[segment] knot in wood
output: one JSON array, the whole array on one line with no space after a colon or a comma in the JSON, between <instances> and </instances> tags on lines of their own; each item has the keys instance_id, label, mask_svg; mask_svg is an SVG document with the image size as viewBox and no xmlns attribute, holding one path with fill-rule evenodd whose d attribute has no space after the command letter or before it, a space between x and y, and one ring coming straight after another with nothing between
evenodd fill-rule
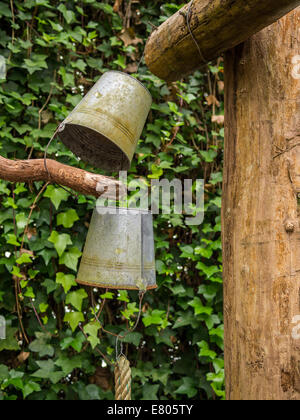
<instances>
[{"instance_id":1,"label":"knot in wood","mask_svg":"<svg viewBox=\"0 0 300 420\"><path fill-rule=\"evenodd\" d=\"M285 229L287 233L293 233L295 230L295 225L294 221L290 220L287 220L285 223Z\"/></svg>"}]
</instances>

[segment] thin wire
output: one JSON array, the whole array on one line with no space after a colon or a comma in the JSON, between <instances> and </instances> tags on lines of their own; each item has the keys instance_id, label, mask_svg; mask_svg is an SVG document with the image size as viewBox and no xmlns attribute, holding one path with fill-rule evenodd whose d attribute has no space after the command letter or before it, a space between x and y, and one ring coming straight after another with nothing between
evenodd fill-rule
<instances>
[{"instance_id":1,"label":"thin wire","mask_svg":"<svg viewBox=\"0 0 300 420\"><path fill-rule=\"evenodd\" d=\"M140 60L138 64L137 71L138 74L141 65L145 56L145 52L146 48L144 48L143 53ZM149 36L150 37L153 33L154 32L158 29L158 27L154 25L149 21L146 23L152 26L152 30Z\"/></svg>"},{"instance_id":2,"label":"thin wire","mask_svg":"<svg viewBox=\"0 0 300 420\"><path fill-rule=\"evenodd\" d=\"M203 62L206 63L207 61L204 56L202 52L199 44L197 40L194 35L190 25L191 21L192 8L194 3L194 0L192 0L189 7L187 14L181 13L186 19L186 23L191 36L199 52L200 57Z\"/></svg>"},{"instance_id":3,"label":"thin wire","mask_svg":"<svg viewBox=\"0 0 300 420\"><path fill-rule=\"evenodd\" d=\"M45 149L44 156L44 166L46 171L48 175L49 181L52 181L50 172L49 172L47 164L47 158L48 150L53 141L58 133L64 130L65 126L63 122L57 129L52 137L48 143ZM61 188L70 194L78 199L78 195L75 193L69 190L63 186L59 184L56 184Z\"/></svg>"},{"instance_id":4,"label":"thin wire","mask_svg":"<svg viewBox=\"0 0 300 420\"><path fill-rule=\"evenodd\" d=\"M138 74L141 65L143 61L145 54L145 48L144 50L142 56L138 64L137 71Z\"/></svg>"},{"instance_id":5,"label":"thin wire","mask_svg":"<svg viewBox=\"0 0 300 420\"><path fill-rule=\"evenodd\" d=\"M119 359L122 355L125 356L123 353L123 345L122 340L124 340L128 334L134 332L138 325L141 317L142 309L142 304L145 293L144 291L140 291L139 294L139 313L135 324L133 328L129 329L124 335L119 334L116 339L115 352L116 356L116 360L120 360ZM118 354L118 343L120 340L120 351Z\"/></svg>"},{"instance_id":6,"label":"thin wire","mask_svg":"<svg viewBox=\"0 0 300 420\"><path fill-rule=\"evenodd\" d=\"M45 150L44 155L44 166L49 178L50 181L51 179L51 175L48 169L47 162L47 158L48 150L54 139L59 131L59 126L48 143Z\"/></svg>"}]
</instances>

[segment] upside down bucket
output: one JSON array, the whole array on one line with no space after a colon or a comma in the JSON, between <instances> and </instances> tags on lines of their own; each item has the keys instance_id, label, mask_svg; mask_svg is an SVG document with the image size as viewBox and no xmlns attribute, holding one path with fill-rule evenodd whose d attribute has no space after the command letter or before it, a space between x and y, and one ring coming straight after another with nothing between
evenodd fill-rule
<instances>
[{"instance_id":1,"label":"upside down bucket","mask_svg":"<svg viewBox=\"0 0 300 420\"><path fill-rule=\"evenodd\" d=\"M85 285L102 288L136 290L147 290L156 288L156 275L154 246L153 223L152 215L147 211L123 208L114 209L108 213L104 214L96 208L93 214L77 278L78 283Z\"/></svg>"},{"instance_id":2,"label":"upside down bucket","mask_svg":"<svg viewBox=\"0 0 300 420\"><path fill-rule=\"evenodd\" d=\"M152 104L152 97L148 90L136 79L125 73L114 71L106 72L61 125L59 136L64 144L76 155L86 162L97 168L112 171L128 170L130 165Z\"/></svg>"}]
</instances>

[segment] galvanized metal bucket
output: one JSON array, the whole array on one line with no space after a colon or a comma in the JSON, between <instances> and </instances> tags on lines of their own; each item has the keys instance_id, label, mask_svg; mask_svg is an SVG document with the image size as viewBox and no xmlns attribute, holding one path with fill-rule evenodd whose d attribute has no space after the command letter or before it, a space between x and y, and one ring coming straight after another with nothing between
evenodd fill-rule
<instances>
[{"instance_id":1,"label":"galvanized metal bucket","mask_svg":"<svg viewBox=\"0 0 300 420\"><path fill-rule=\"evenodd\" d=\"M101 288L136 290L146 290L156 288L156 277L154 243L153 226L153 220L150 212L123 208L115 209L116 214L99 214L96 208L93 214L77 278L78 283Z\"/></svg>"},{"instance_id":2,"label":"galvanized metal bucket","mask_svg":"<svg viewBox=\"0 0 300 420\"><path fill-rule=\"evenodd\" d=\"M61 125L62 128L59 135L64 144L76 155L86 162L101 169L113 171L128 170L152 104L152 98L150 93L139 81L125 73L111 71L104 74L91 90Z\"/></svg>"}]
</instances>

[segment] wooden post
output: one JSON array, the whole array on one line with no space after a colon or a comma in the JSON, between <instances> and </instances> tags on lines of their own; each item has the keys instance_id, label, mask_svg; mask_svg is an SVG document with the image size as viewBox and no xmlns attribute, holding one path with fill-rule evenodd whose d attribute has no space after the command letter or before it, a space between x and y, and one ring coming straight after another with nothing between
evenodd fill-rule
<instances>
[{"instance_id":1,"label":"wooden post","mask_svg":"<svg viewBox=\"0 0 300 420\"><path fill-rule=\"evenodd\" d=\"M225 301L225 353L227 396L228 400L300 400L300 341L299 337L300 293L300 223L299 198L297 203L297 196L300 192L300 79L300 33L299 28L300 12L299 8L226 54L225 64L226 82L226 129L223 208L223 230Z\"/></svg>"}]
</instances>

